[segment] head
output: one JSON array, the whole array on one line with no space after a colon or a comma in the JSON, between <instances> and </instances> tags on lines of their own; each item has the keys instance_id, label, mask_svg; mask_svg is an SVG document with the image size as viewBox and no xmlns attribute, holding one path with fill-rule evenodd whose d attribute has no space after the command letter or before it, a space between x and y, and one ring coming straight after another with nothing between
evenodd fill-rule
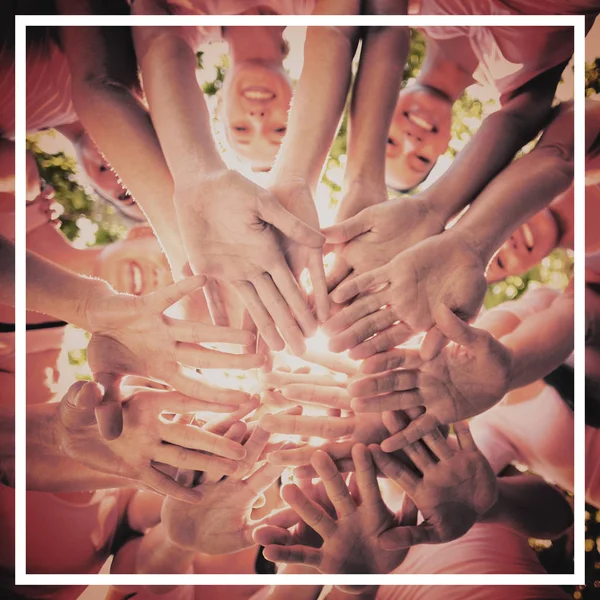
<instances>
[{"instance_id":1,"label":"head","mask_svg":"<svg viewBox=\"0 0 600 600\"><path fill-rule=\"evenodd\" d=\"M168 262L151 228L146 225L139 225L130 229L125 239L109 245L100 254L96 260L95 275L110 283L118 292L139 295L146 295L173 282Z\"/></svg>"},{"instance_id":2,"label":"head","mask_svg":"<svg viewBox=\"0 0 600 600\"><path fill-rule=\"evenodd\" d=\"M560 238L560 228L557 218L551 209L545 208L538 212L526 223L517 229L498 251L488 266L486 277L489 282L499 281L511 275L521 275L536 265L556 247Z\"/></svg>"},{"instance_id":3,"label":"head","mask_svg":"<svg viewBox=\"0 0 600 600\"><path fill-rule=\"evenodd\" d=\"M417 186L424 181L440 156L446 151L451 135L452 111L453 103L447 96L435 88L416 83L402 90L399 96L389 133L386 154L386 182L388 186L399 191L407 191Z\"/></svg>"},{"instance_id":4,"label":"head","mask_svg":"<svg viewBox=\"0 0 600 600\"><path fill-rule=\"evenodd\" d=\"M225 78L220 98L220 110L228 142L240 159L249 164L254 171L265 171L271 168L287 128L288 112L292 95L291 83L281 63L249 60L234 65Z\"/></svg>"},{"instance_id":5,"label":"head","mask_svg":"<svg viewBox=\"0 0 600 600\"><path fill-rule=\"evenodd\" d=\"M89 135L84 131L74 142L78 162L88 177L94 190L101 198L115 206L128 217L137 221L144 221L145 217L132 196L121 184L116 174L108 164Z\"/></svg>"}]
</instances>

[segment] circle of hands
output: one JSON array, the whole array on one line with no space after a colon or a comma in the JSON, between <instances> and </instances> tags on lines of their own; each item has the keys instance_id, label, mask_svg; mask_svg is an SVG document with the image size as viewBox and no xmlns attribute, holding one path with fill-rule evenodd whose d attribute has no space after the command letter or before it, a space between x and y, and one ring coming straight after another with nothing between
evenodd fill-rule
<instances>
[{"instance_id":1,"label":"circle of hands","mask_svg":"<svg viewBox=\"0 0 600 600\"><path fill-rule=\"evenodd\" d=\"M419 196L377 202L321 232L310 189L302 180L288 180L264 190L230 170L206 177L201 187L176 190L177 214L192 276L147 296L137 297L105 291L82 306L92 333L87 356L95 382L76 382L61 401L54 423L59 446L66 455L92 469L130 479L134 485L165 495L160 519L170 542L194 553L229 554L260 543L267 559L284 563L301 563L325 573L388 573L400 565L413 545L444 543L464 535L497 502L496 476L472 439L466 420L494 406L509 389L511 358L509 350L487 332L469 325L481 306L486 287L482 260L427 210ZM202 369L259 369L260 395L210 385L196 372ZM171 306L203 288L217 326L167 316ZM294 482L281 488L282 509L256 521L251 513L285 469L293 469ZM247 310L241 329L230 327L219 286L232 285ZM310 367L270 370L270 352L286 348L326 373L314 373ZM306 352L305 337L314 333L320 321L330 338L329 347L335 353L349 350L350 361L339 354ZM400 507L384 498L378 482L384 477L404 495ZM325 277L322 248L335 251L334 267ZM224 352L206 347L210 343L238 344L244 352ZM421 331L426 333L420 348L400 346ZM313 290L309 295L298 280L306 268ZM197 412L216 414L206 422L195 419Z\"/></svg>"}]
</instances>

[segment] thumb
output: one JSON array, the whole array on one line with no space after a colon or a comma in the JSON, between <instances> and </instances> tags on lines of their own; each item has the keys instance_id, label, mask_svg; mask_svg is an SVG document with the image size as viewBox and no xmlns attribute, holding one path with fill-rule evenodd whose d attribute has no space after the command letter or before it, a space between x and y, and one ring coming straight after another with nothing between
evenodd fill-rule
<instances>
[{"instance_id":1,"label":"thumb","mask_svg":"<svg viewBox=\"0 0 600 600\"><path fill-rule=\"evenodd\" d=\"M95 409L100 403L102 399L102 395L99 386L94 382L82 381L78 381L69 387L69 389L61 401L59 410L61 423L69 429L76 429L96 424Z\"/></svg>"},{"instance_id":2,"label":"thumb","mask_svg":"<svg viewBox=\"0 0 600 600\"><path fill-rule=\"evenodd\" d=\"M458 317L444 304L440 304L434 311L433 315L437 325L437 329L450 340L458 344L466 346L474 346L479 340L479 330L472 327Z\"/></svg>"},{"instance_id":3,"label":"thumb","mask_svg":"<svg viewBox=\"0 0 600 600\"><path fill-rule=\"evenodd\" d=\"M322 233L325 235L327 243L336 244L345 243L363 233L369 231L371 225L367 208L342 222L326 228L322 229Z\"/></svg>"},{"instance_id":4,"label":"thumb","mask_svg":"<svg viewBox=\"0 0 600 600\"><path fill-rule=\"evenodd\" d=\"M119 387L122 376L111 374L97 374L96 378L98 382L104 389L102 400L95 408L95 414L100 434L106 440L112 440L116 439L121 435L123 426L123 418Z\"/></svg>"},{"instance_id":5,"label":"thumb","mask_svg":"<svg viewBox=\"0 0 600 600\"><path fill-rule=\"evenodd\" d=\"M266 222L271 224L278 229L286 236L297 243L313 248L320 249L324 246L325 239L323 235L296 217L282 206L274 195L266 193L262 195L260 199L259 210L259 216Z\"/></svg>"}]
</instances>

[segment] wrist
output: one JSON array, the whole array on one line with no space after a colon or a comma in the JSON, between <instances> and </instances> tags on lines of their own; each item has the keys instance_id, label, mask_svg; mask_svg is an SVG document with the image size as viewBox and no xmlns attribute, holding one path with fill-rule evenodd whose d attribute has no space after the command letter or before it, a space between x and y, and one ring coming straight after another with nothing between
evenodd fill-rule
<instances>
[{"instance_id":1,"label":"wrist","mask_svg":"<svg viewBox=\"0 0 600 600\"><path fill-rule=\"evenodd\" d=\"M99 279L89 279L88 283L85 287L85 292L80 298L76 304L76 319L72 320L72 324L85 330L93 334L101 327L101 319L99 319L99 306L108 298L120 295L106 282Z\"/></svg>"},{"instance_id":2,"label":"wrist","mask_svg":"<svg viewBox=\"0 0 600 600\"><path fill-rule=\"evenodd\" d=\"M491 257L488 254L488 247L479 236L473 233L473 228L461 226L460 222L455 226L444 231L444 235L453 239L455 244L464 252L470 255L481 263L482 267L482 273L484 273Z\"/></svg>"}]
</instances>

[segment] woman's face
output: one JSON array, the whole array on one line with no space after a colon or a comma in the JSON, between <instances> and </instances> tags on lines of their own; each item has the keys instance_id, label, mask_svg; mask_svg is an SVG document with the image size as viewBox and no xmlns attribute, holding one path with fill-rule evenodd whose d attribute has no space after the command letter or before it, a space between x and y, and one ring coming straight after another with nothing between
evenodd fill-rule
<instances>
[{"instance_id":1,"label":"woman's face","mask_svg":"<svg viewBox=\"0 0 600 600\"><path fill-rule=\"evenodd\" d=\"M555 248L559 238L559 228L556 220L552 212L547 208L540 211L518 229L503 245L489 264L486 274L487 282L493 282L501 280L511 275L519 275L527 271L537 264Z\"/></svg>"},{"instance_id":2,"label":"woman's face","mask_svg":"<svg viewBox=\"0 0 600 600\"><path fill-rule=\"evenodd\" d=\"M106 247L99 256L96 263L95 275L105 280L118 292L139 295L146 295L173 282L170 269L166 258L159 244L150 227L146 226L139 226L131 229L127 237Z\"/></svg>"},{"instance_id":3,"label":"woman's face","mask_svg":"<svg viewBox=\"0 0 600 600\"><path fill-rule=\"evenodd\" d=\"M415 83L400 93L389 133L386 151L386 182L388 186L398 190L404 190L414 188L425 179L435 164L439 156L445 152L450 140L452 116L452 103L432 89Z\"/></svg>"},{"instance_id":4,"label":"woman's face","mask_svg":"<svg viewBox=\"0 0 600 600\"><path fill-rule=\"evenodd\" d=\"M129 192L123 188L116 174L106 162L94 143L85 132L78 140L76 144L78 162L86 173L98 195L115 206L128 217L137 221L144 221L145 218L141 210Z\"/></svg>"},{"instance_id":5,"label":"woman's face","mask_svg":"<svg viewBox=\"0 0 600 600\"><path fill-rule=\"evenodd\" d=\"M289 79L281 66L254 61L248 61L236 65L226 77L222 91L222 100L223 117L227 138L235 153L255 170L267 170L271 168L287 128L288 112L292 95L292 89Z\"/></svg>"}]
</instances>

